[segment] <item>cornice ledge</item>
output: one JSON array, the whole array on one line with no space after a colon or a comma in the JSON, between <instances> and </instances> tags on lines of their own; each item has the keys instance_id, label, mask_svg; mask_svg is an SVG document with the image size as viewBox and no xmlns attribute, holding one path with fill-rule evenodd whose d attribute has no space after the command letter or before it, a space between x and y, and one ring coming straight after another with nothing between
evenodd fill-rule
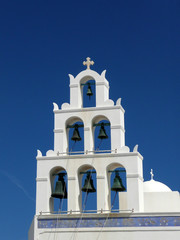
<instances>
[{"instance_id":1,"label":"cornice ledge","mask_svg":"<svg viewBox=\"0 0 180 240\"><path fill-rule=\"evenodd\" d=\"M108 110L121 109L124 113L124 108L123 110L122 106L118 106L114 105L116 106L106 106L96 107L84 108L80 108L64 109L54 110L54 113L59 113L57 114L64 113L79 112L94 111L104 110Z\"/></svg>"},{"instance_id":2,"label":"cornice ledge","mask_svg":"<svg viewBox=\"0 0 180 240\"><path fill-rule=\"evenodd\" d=\"M132 174L127 174L127 178L138 178L142 181L144 181L143 177L141 176L139 175L141 174L130 173Z\"/></svg>"},{"instance_id":3,"label":"cornice ledge","mask_svg":"<svg viewBox=\"0 0 180 240\"><path fill-rule=\"evenodd\" d=\"M74 88L78 87L78 84L74 83L69 85L70 88Z\"/></svg>"},{"instance_id":4,"label":"cornice ledge","mask_svg":"<svg viewBox=\"0 0 180 240\"><path fill-rule=\"evenodd\" d=\"M102 176L100 175L95 178L97 179L105 179L105 176Z\"/></svg>"},{"instance_id":5,"label":"cornice ledge","mask_svg":"<svg viewBox=\"0 0 180 240\"><path fill-rule=\"evenodd\" d=\"M49 180L46 178L36 178L36 182L44 182Z\"/></svg>"},{"instance_id":6,"label":"cornice ledge","mask_svg":"<svg viewBox=\"0 0 180 240\"><path fill-rule=\"evenodd\" d=\"M70 176L69 175L68 180L76 180L76 177L72 176Z\"/></svg>"},{"instance_id":7,"label":"cornice ledge","mask_svg":"<svg viewBox=\"0 0 180 240\"><path fill-rule=\"evenodd\" d=\"M121 129L124 133L125 131L125 130L123 126L121 125L114 125L110 127L112 128L110 129Z\"/></svg>"},{"instance_id":8,"label":"cornice ledge","mask_svg":"<svg viewBox=\"0 0 180 240\"><path fill-rule=\"evenodd\" d=\"M83 217L85 218L89 218L89 217L93 219L94 218L107 218L107 216L110 217L132 217L130 218L137 217L162 217L166 216L171 217L180 217L180 212L144 212L126 212L128 213L123 212L123 213L116 214L112 213L93 214L87 213L89 214L85 214L84 212ZM41 219L53 219L59 215L56 214L52 214L46 215L48 214L42 215L37 214L36 216L38 220ZM82 215L80 214L75 214L69 215L70 214L62 216L67 219L69 218L78 219L82 217ZM178 228L177 226L178 230L179 230L179 225ZM171 227L170 227L171 229L173 228ZM155 228L157 228L156 226ZM137 227L136 228L137 230ZM148 228L149 230L149 227Z\"/></svg>"},{"instance_id":9,"label":"cornice ledge","mask_svg":"<svg viewBox=\"0 0 180 240\"><path fill-rule=\"evenodd\" d=\"M109 84L107 82L103 81L99 82L96 82L96 84L97 86L104 85L108 88L109 88Z\"/></svg>"},{"instance_id":10,"label":"cornice ledge","mask_svg":"<svg viewBox=\"0 0 180 240\"><path fill-rule=\"evenodd\" d=\"M134 156L138 156L142 161L143 159L142 155L138 152L129 152L127 153L110 153L94 154L84 154L86 153L82 154L72 155L54 156L48 156L36 157L37 161L46 160L58 160L62 159L63 160L71 159L90 158L96 158L113 157L123 157Z\"/></svg>"},{"instance_id":11,"label":"cornice ledge","mask_svg":"<svg viewBox=\"0 0 180 240\"><path fill-rule=\"evenodd\" d=\"M65 131L62 129L54 129L53 132L56 133L63 133Z\"/></svg>"}]
</instances>

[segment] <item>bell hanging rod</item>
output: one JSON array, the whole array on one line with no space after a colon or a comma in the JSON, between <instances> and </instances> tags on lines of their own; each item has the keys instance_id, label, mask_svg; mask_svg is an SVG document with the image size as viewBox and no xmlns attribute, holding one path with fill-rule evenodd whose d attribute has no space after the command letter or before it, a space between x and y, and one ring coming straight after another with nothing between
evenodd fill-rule
<instances>
[{"instance_id":1,"label":"bell hanging rod","mask_svg":"<svg viewBox=\"0 0 180 240\"><path fill-rule=\"evenodd\" d=\"M54 174L51 176L56 176L56 175L60 176L64 176L68 174L67 173L61 172L60 173Z\"/></svg>"},{"instance_id":2,"label":"bell hanging rod","mask_svg":"<svg viewBox=\"0 0 180 240\"><path fill-rule=\"evenodd\" d=\"M91 173L95 174L97 172L95 171L88 171L84 172L80 172L80 174L93 174Z\"/></svg>"},{"instance_id":3,"label":"bell hanging rod","mask_svg":"<svg viewBox=\"0 0 180 240\"><path fill-rule=\"evenodd\" d=\"M88 82L86 83L81 83L81 86L90 85L95 85L95 83L92 83Z\"/></svg>"},{"instance_id":4,"label":"bell hanging rod","mask_svg":"<svg viewBox=\"0 0 180 240\"><path fill-rule=\"evenodd\" d=\"M124 169L120 170L110 170L108 171L109 173L116 172L114 173L122 172L126 172L126 170Z\"/></svg>"},{"instance_id":5,"label":"bell hanging rod","mask_svg":"<svg viewBox=\"0 0 180 240\"><path fill-rule=\"evenodd\" d=\"M75 128L77 125L78 129L80 127L84 127L84 124L76 124L72 125L67 125L66 129L67 128Z\"/></svg>"},{"instance_id":6,"label":"bell hanging rod","mask_svg":"<svg viewBox=\"0 0 180 240\"><path fill-rule=\"evenodd\" d=\"M99 124L93 124L93 127L97 126L101 126L103 124L101 123L97 123ZM110 123L104 123L103 122L104 126L110 126Z\"/></svg>"}]
</instances>

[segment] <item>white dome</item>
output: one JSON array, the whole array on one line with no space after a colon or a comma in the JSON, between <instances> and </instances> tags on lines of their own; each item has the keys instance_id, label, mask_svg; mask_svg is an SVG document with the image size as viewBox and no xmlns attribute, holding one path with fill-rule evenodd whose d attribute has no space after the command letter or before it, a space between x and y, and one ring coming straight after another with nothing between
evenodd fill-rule
<instances>
[{"instance_id":1,"label":"white dome","mask_svg":"<svg viewBox=\"0 0 180 240\"><path fill-rule=\"evenodd\" d=\"M144 191L145 192L170 192L172 191L169 187L162 183L154 180L152 179L149 181L147 181L143 183Z\"/></svg>"}]
</instances>

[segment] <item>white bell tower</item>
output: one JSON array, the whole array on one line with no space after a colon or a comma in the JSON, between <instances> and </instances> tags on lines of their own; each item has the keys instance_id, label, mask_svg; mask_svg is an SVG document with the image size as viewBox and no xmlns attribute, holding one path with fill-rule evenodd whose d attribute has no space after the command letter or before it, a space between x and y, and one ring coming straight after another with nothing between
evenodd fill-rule
<instances>
[{"instance_id":1,"label":"white bell tower","mask_svg":"<svg viewBox=\"0 0 180 240\"><path fill-rule=\"evenodd\" d=\"M138 150L138 145L135 146L132 152L125 144L124 110L121 104L121 99L117 99L116 104L109 98L109 83L105 76L106 70L99 74L89 68L95 63L88 58L83 63L88 68L81 72L75 77L69 74L70 82L70 103L62 103L60 110L56 103L54 103L54 149L47 151L46 156L42 156L42 153L38 149L37 160L36 199L36 212L29 231L28 240L53 240L57 239L66 240L105 240L117 240L121 239L132 240L157 239L170 240L168 239L176 240L180 239L180 196L178 191L173 191L164 184L153 179L153 173L151 170L151 180L143 182L142 157ZM82 199L83 196L82 191L88 193L96 191L96 202L97 207L91 211L85 211L84 205ZM95 96L96 102L94 107L84 107L83 98L83 89L86 84L89 89L89 96L92 95L91 88L92 80L95 87ZM105 129L108 125L110 142L109 149L100 151L96 146L98 125L100 128L100 132L98 136L101 140L107 137ZM66 201L67 205L66 211L55 211L54 198L59 198ZM82 151L71 151L70 140L83 141L84 147ZM112 208L111 191L118 193L119 204L119 208L114 212ZM96 188L91 184L89 188L86 184L82 187L83 174L86 178L85 183L90 182L91 175L95 173ZM113 187L111 187L111 175L114 170L121 187L119 188L113 182ZM121 170L125 172L126 180L126 185L124 189L121 179L116 172ZM79 127L84 137L80 138ZM70 135L73 128L73 138ZM56 182L56 175L60 176Z\"/></svg>"},{"instance_id":2,"label":"white bell tower","mask_svg":"<svg viewBox=\"0 0 180 240\"><path fill-rule=\"evenodd\" d=\"M42 221L39 220L40 218L48 224L48 220L52 219L61 218L61 216L53 212L54 208L53 204L54 200L51 196L53 190L55 175L63 170L67 175L68 195L67 213L62 216L69 218L78 218L82 217L82 197L81 184L82 176L81 172L93 169L96 171L97 199L97 209L93 209L97 212L92 217L98 217L103 214L111 214L111 201L110 171L120 167L125 169L126 173L127 192L119 192L119 212L125 211L143 212L144 208L143 193L143 179L142 162L143 158L135 146L132 153L125 144L124 108L121 105L120 97L115 104L109 97L109 83L105 76L106 70L99 74L89 68L95 63L88 58L83 64L87 65L87 69L81 72L75 77L69 74L70 82L70 103L62 103L60 110L56 103L54 103L54 150L48 150L44 157L38 149L37 161L36 196L36 215L30 231L30 235L29 240L34 239L45 240L53 239L48 236L49 228L42 228ZM97 153L95 147L95 129L97 124L103 120L109 122L110 128L110 136L111 148L101 153ZM69 130L68 126L72 126L77 122L81 122L84 129L84 151L80 153L71 154L69 148ZM83 86L90 80L94 80L96 93L96 107L83 108ZM61 238L61 232L59 229L56 234ZM53 222L51 227L54 228ZM68 233L66 237L68 240Z\"/></svg>"}]
</instances>

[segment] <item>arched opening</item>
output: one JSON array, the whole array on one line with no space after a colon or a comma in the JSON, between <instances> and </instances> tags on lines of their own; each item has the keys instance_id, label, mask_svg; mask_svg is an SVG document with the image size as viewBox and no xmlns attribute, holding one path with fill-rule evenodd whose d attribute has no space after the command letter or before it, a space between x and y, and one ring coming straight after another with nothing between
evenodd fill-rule
<instances>
[{"instance_id":1,"label":"arched opening","mask_svg":"<svg viewBox=\"0 0 180 240\"><path fill-rule=\"evenodd\" d=\"M84 212L90 212L90 213L98 211L97 210L97 199L96 184L97 186L96 179L96 171L92 166L88 165L84 165L84 166L80 168L78 172L79 178L79 187L80 191L79 200L79 206L81 211Z\"/></svg>"},{"instance_id":2,"label":"arched opening","mask_svg":"<svg viewBox=\"0 0 180 240\"><path fill-rule=\"evenodd\" d=\"M83 81L81 84L82 100L83 104L82 104L84 108L87 107L95 107L96 105L96 91L95 82L94 80L90 80L85 82Z\"/></svg>"},{"instance_id":3,"label":"arched opening","mask_svg":"<svg viewBox=\"0 0 180 240\"><path fill-rule=\"evenodd\" d=\"M74 117L69 120L66 125L67 131L67 141L68 141L67 145L68 147L67 152L70 154L80 154L84 153L84 125L81 119L76 117Z\"/></svg>"},{"instance_id":4,"label":"arched opening","mask_svg":"<svg viewBox=\"0 0 180 240\"><path fill-rule=\"evenodd\" d=\"M110 123L108 119L106 117L102 116L97 116L93 121L93 127L94 145L94 149L95 153L110 152L111 152L111 134Z\"/></svg>"},{"instance_id":5,"label":"arched opening","mask_svg":"<svg viewBox=\"0 0 180 240\"><path fill-rule=\"evenodd\" d=\"M118 212L122 210L127 210L127 192L126 175L126 171L124 167L122 165L115 163L116 164L111 164L108 168L107 172L108 176L108 180L109 196L109 209L113 212Z\"/></svg>"},{"instance_id":6,"label":"arched opening","mask_svg":"<svg viewBox=\"0 0 180 240\"><path fill-rule=\"evenodd\" d=\"M51 186L50 206L50 211L53 213L60 213L67 212L67 198L68 198L67 194L68 188L67 173L64 168L61 167L57 167L53 169L50 174Z\"/></svg>"}]
</instances>

